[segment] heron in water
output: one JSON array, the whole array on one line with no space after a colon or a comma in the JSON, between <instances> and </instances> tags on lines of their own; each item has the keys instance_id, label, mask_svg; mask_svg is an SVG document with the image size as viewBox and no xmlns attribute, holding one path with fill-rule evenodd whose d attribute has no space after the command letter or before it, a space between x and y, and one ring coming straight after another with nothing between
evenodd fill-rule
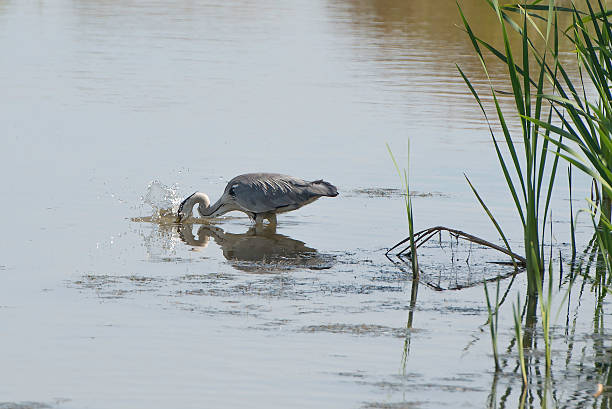
<instances>
[{"instance_id":1,"label":"heron in water","mask_svg":"<svg viewBox=\"0 0 612 409\"><path fill-rule=\"evenodd\" d=\"M251 173L237 176L229 181L221 197L212 206L207 195L201 192L196 192L189 196L179 206L176 222L179 223L192 215L194 206L198 205L198 213L203 217L216 217L231 211L241 211L247 214L256 224L260 224L266 218L272 226L276 224L276 214L295 210L318 199L323 196L334 197L338 195L337 188L333 185L323 180L307 181L287 175L268 173Z\"/></svg>"}]
</instances>

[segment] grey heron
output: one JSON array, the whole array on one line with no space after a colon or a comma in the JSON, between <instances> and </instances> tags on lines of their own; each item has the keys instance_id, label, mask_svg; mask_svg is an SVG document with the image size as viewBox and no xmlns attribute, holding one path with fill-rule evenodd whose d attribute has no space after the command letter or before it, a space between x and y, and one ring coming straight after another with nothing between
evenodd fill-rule
<instances>
[{"instance_id":1,"label":"grey heron","mask_svg":"<svg viewBox=\"0 0 612 409\"><path fill-rule=\"evenodd\" d=\"M266 218L272 226L276 224L276 214L295 210L324 196L333 197L338 196L337 187L323 180L307 181L290 176L272 173L250 173L237 176L229 181L221 197L212 206L207 195L201 192L195 192L184 200L179 207L176 222L179 223L192 215L194 206L198 205L198 213L203 217L216 217L231 211L240 211L245 213L259 225Z\"/></svg>"}]
</instances>

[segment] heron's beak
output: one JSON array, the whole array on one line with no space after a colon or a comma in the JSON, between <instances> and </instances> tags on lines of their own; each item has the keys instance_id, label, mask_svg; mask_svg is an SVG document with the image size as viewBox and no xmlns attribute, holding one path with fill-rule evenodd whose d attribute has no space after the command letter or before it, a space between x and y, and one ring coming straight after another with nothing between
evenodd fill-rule
<instances>
[{"instance_id":1,"label":"heron's beak","mask_svg":"<svg viewBox=\"0 0 612 409\"><path fill-rule=\"evenodd\" d=\"M182 218L180 214L178 214L176 219L175 222L176 223L180 223Z\"/></svg>"}]
</instances>

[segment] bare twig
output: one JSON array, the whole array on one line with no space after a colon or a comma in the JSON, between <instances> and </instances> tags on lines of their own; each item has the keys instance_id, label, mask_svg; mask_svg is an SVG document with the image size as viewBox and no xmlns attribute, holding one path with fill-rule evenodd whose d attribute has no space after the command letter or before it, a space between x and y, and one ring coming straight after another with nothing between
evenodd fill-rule
<instances>
[{"instance_id":1,"label":"bare twig","mask_svg":"<svg viewBox=\"0 0 612 409\"><path fill-rule=\"evenodd\" d=\"M418 232L414 234L415 249L417 249L438 233L445 231L449 232L449 234L457 239L461 239L491 248L509 256L518 262L517 264L524 266L526 265L526 259L523 257L505 248L478 237L462 231L441 226L436 226ZM410 241L410 237L408 237L396 244L385 253L386 257L391 252L401 246ZM406 246L395 255L400 256L404 254L410 257L410 246Z\"/></svg>"}]
</instances>

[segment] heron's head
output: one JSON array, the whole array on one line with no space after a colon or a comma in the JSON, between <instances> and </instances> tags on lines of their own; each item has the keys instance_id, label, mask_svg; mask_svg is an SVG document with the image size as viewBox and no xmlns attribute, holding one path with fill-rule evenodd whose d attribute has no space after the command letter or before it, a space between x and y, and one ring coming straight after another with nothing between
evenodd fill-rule
<instances>
[{"instance_id":1,"label":"heron's head","mask_svg":"<svg viewBox=\"0 0 612 409\"><path fill-rule=\"evenodd\" d=\"M197 192L196 192L189 196L181 202L178 209L176 223L180 223L181 221L186 219L192 215L193 209L193 205L195 204L189 203L193 197Z\"/></svg>"},{"instance_id":2,"label":"heron's head","mask_svg":"<svg viewBox=\"0 0 612 409\"><path fill-rule=\"evenodd\" d=\"M209 206L210 205L210 201L207 196L203 193L199 192L194 192L194 193L181 202L178 209L176 223L180 223L190 217L193 213L194 204L198 204L200 210Z\"/></svg>"}]
</instances>

